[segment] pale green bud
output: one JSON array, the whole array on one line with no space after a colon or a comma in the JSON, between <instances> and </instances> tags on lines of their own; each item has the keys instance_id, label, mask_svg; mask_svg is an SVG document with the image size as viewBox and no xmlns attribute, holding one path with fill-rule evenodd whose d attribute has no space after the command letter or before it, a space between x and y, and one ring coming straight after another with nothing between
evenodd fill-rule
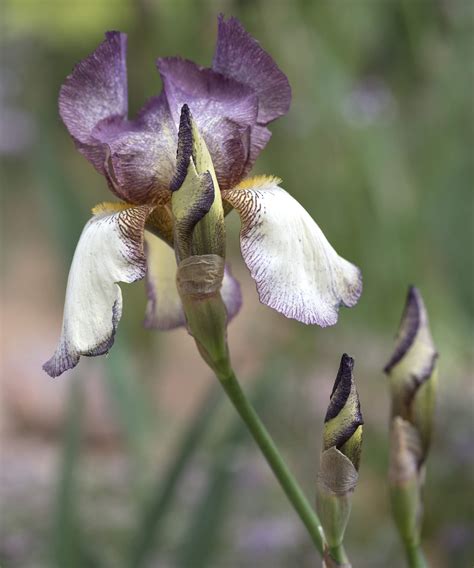
<instances>
[{"instance_id":1,"label":"pale green bud","mask_svg":"<svg viewBox=\"0 0 474 568\"><path fill-rule=\"evenodd\" d=\"M427 312L420 292L414 287L409 287L406 303L399 330L395 351L385 369L390 382L392 409L389 481L393 517L402 539L409 559L422 559L422 552L420 546L420 534L422 515L422 496L421 492L424 481L426 459L430 443L434 413L437 372L437 354L429 328Z\"/></svg>"},{"instance_id":2,"label":"pale green bud","mask_svg":"<svg viewBox=\"0 0 474 568\"><path fill-rule=\"evenodd\" d=\"M174 245L178 264L177 277L177 287L183 304L188 330L195 340L201 355L218 375L227 375L230 370L229 356L226 337L227 319L227 312L220 294L224 273L225 241L224 213L220 191L211 158L204 140L201 136L188 108L185 104L181 112L180 125L178 138L177 171L171 183L172 195L171 203L174 231Z\"/></svg>"},{"instance_id":3,"label":"pale green bud","mask_svg":"<svg viewBox=\"0 0 474 568\"><path fill-rule=\"evenodd\" d=\"M420 464L425 461L431 438L437 377L437 354L430 331L426 309L420 293L415 287L409 287L406 303L397 338L396 348L389 362L384 369L389 378L390 384L392 407L392 417L399 416L414 426L420 437L422 451L420 459Z\"/></svg>"},{"instance_id":4,"label":"pale green bud","mask_svg":"<svg viewBox=\"0 0 474 568\"><path fill-rule=\"evenodd\" d=\"M321 453L320 468L317 480L317 488L316 501L318 514L322 523L329 548L329 555L327 565L330 560L330 549L339 547L342 543L351 509L351 497L357 482L362 440L362 429L363 421L360 409L359 399L352 372L354 363L352 358L345 354L341 358L340 368L335 382L325 420L323 440L323 449Z\"/></svg>"},{"instance_id":5,"label":"pale green bud","mask_svg":"<svg viewBox=\"0 0 474 568\"><path fill-rule=\"evenodd\" d=\"M362 430L363 420L360 408L360 403L353 375L354 360L346 354L343 354L338 373L331 395L325 419L323 441L325 450L330 448L335 447L348 457L358 472L362 442Z\"/></svg>"},{"instance_id":6,"label":"pale green bud","mask_svg":"<svg viewBox=\"0 0 474 568\"><path fill-rule=\"evenodd\" d=\"M183 105L181 113L178 140L177 165L176 173L170 185L172 191L171 208L174 220L174 241L178 262L192 255L215 254L225 258L225 235L224 212L220 190L211 157L205 142L200 133L187 105Z\"/></svg>"}]
</instances>

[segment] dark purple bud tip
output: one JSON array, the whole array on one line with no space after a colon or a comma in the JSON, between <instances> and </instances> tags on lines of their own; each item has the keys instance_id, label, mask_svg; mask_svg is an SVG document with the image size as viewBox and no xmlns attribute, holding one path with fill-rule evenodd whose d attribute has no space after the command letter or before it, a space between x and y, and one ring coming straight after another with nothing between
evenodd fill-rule
<instances>
[{"instance_id":1,"label":"dark purple bud tip","mask_svg":"<svg viewBox=\"0 0 474 568\"><path fill-rule=\"evenodd\" d=\"M364 424L360 408L360 403L353 375L354 359L343 353L339 369L331 396L325 420L324 439L325 450L333 446L342 451L352 462L357 469L359 462L362 430L358 428ZM357 430L358 435L354 436Z\"/></svg>"},{"instance_id":2,"label":"dark purple bud tip","mask_svg":"<svg viewBox=\"0 0 474 568\"><path fill-rule=\"evenodd\" d=\"M397 340L397 344L394 352L388 363L384 368L384 373L389 373L395 365L397 365L411 347L419 330L421 325L426 319L426 313L424 304L420 292L414 285L409 286L404 311L401 320Z\"/></svg>"},{"instance_id":3,"label":"dark purple bud tip","mask_svg":"<svg viewBox=\"0 0 474 568\"><path fill-rule=\"evenodd\" d=\"M348 399L350 393L353 380L352 372L354 367L354 359L345 353L342 356L339 369L331 394L330 401L325 420L326 422L338 414Z\"/></svg>"},{"instance_id":4,"label":"dark purple bud tip","mask_svg":"<svg viewBox=\"0 0 474 568\"><path fill-rule=\"evenodd\" d=\"M181 109L180 122L178 136L177 156L176 173L170 183L170 187L171 191L177 191L182 185L187 174L189 164L193 149L192 115L187 104L184 104Z\"/></svg>"}]
</instances>

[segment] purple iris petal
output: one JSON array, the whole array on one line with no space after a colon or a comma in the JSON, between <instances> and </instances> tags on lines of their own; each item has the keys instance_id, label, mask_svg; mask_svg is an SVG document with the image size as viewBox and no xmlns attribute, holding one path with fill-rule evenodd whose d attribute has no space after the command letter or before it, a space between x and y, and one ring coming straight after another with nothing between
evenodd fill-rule
<instances>
[{"instance_id":1,"label":"purple iris petal","mask_svg":"<svg viewBox=\"0 0 474 568\"><path fill-rule=\"evenodd\" d=\"M128 105L126 59L126 49L127 39L125 34L118 32L106 32L106 38L93 53L78 63L61 88L59 98L59 109L61 117L80 150L93 164L99 172L104 173L104 166L105 150L98 142L92 132L103 122L103 130L109 127L114 131L120 128L127 117Z\"/></svg>"},{"instance_id":2,"label":"purple iris petal","mask_svg":"<svg viewBox=\"0 0 474 568\"><path fill-rule=\"evenodd\" d=\"M212 68L226 76L234 79L252 88L259 97L258 124L265 125L288 112L291 99L291 89L287 78L270 56L253 37L249 35L238 20L232 17L225 21L221 14L218 20L218 38Z\"/></svg>"},{"instance_id":3,"label":"purple iris petal","mask_svg":"<svg viewBox=\"0 0 474 568\"><path fill-rule=\"evenodd\" d=\"M61 116L72 136L82 143L88 143L93 129L103 119L114 117L126 118L128 109L126 58L126 49L127 39L125 34L118 32L106 32L106 38L92 54L77 64L73 72L66 80L60 91L59 106Z\"/></svg>"},{"instance_id":4,"label":"purple iris petal","mask_svg":"<svg viewBox=\"0 0 474 568\"><path fill-rule=\"evenodd\" d=\"M224 190L235 186L250 170L257 157L272 135L265 124L288 111L291 94L287 79L270 57L244 29L238 21L232 18L226 22L220 17L218 41L212 69L204 69L191 62L177 58L160 59L157 64L164 83L163 93L149 101L135 120L129 121L127 115L126 35L119 32L108 32L105 39L94 52L79 63L61 88L59 99L60 114L77 147L101 174L106 176L111 189L117 196L128 202L137 204L155 200L168 189L176 167L176 153L179 116L183 104L188 104L210 151L220 186Z\"/></svg>"},{"instance_id":5,"label":"purple iris petal","mask_svg":"<svg viewBox=\"0 0 474 568\"><path fill-rule=\"evenodd\" d=\"M117 196L126 201L137 204L149 201L152 195L167 188L174 173L177 136L166 99L162 96L155 97L147 103L134 121L127 120L127 108L126 35L118 32L108 32L105 39L93 53L78 64L61 88L59 100L60 114L78 148L100 173L106 176L111 189Z\"/></svg>"},{"instance_id":6,"label":"purple iris petal","mask_svg":"<svg viewBox=\"0 0 474 568\"><path fill-rule=\"evenodd\" d=\"M247 163L245 167L245 174L247 174L252 168L257 158L260 153L264 148L270 139L272 134L266 126L262 126L258 124L251 128L250 141L250 149Z\"/></svg>"},{"instance_id":7,"label":"purple iris petal","mask_svg":"<svg viewBox=\"0 0 474 568\"><path fill-rule=\"evenodd\" d=\"M130 129L122 131L106 140L110 152L109 165L109 172L113 179L113 183L126 192L126 200L136 203L143 203L150 199L151 195L167 191L175 172L176 164L177 133L166 99L162 93L148 101L141 110L136 120L130 123Z\"/></svg>"},{"instance_id":8,"label":"purple iris petal","mask_svg":"<svg viewBox=\"0 0 474 568\"><path fill-rule=\"evenodd\" d=\"M210 151L219 184L222 189L230 188L240 181L245 174L245 167L249 158L251 139L251 129L256 124L258 101L254 92L249 88L210 69L200 67L190 61L179 58L164 58L158 60L157 66L163 81L164 89L174 122L178 127L182 105L187 104Z\"/></svg>"}]
</instances>

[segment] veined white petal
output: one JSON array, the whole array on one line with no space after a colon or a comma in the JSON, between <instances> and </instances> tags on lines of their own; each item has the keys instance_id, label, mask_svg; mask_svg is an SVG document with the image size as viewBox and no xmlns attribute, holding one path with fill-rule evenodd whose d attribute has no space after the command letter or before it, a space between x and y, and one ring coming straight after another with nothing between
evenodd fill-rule
<instances>
[{"instance_id":1,"label":"veined white petal","mask_svg":"<svg viewBox=\"0 0 474 568\"><path fill-rule=\"evenodd\" d=\"M122 309L122 294L117 282L131 283L144 277L146 270L146 261L143 249L144 224L151 207L145 205L113 211L99 209L97 213L86 225L80 237L71 266L68 279L61 337L55 355L42 367L50 376L54 377L77 365L81 355L94 356L107 353L113 344L117 325L121 317Z\"/></svg>"},{"instance_id":2,"label":"veined white petal","mask_svg":"<svg viewBox=\"0 0 474 568\"><path fill-rule=\"evenodd\" d=\"M358 268L339 256L330 244L318 226L301 205L284 190L277 185L278 179L261 176L244 182L232 190L223 191L222 195L240 214L242 226L240 235L242 255L257 286L260 301L288 317L296 319L307 324L317 324L323 327L336 324L338 315L338 309L341 304L350 307L356 304L362 291L361 275Z\"/></svg>"},{"instance_id":3,"label":"veined white petal","mask_svg":"<svg viewBox=\"0 0 474 568\"><path fill-rule=\"evenodd\" d=\"M169 330L186 324L182 303L176 285L176 277L177 265L174 250L167 244L159 238L147 231L145 233L147 262L148 266L147 275L147 285L148 301L145 318L145 327L154 329ZM237 314L241 306L241 293L238 281L232 276L229 266L226 264L221 291L222 298L226 306L229 320Z\"/></svg>"}]
</instances>

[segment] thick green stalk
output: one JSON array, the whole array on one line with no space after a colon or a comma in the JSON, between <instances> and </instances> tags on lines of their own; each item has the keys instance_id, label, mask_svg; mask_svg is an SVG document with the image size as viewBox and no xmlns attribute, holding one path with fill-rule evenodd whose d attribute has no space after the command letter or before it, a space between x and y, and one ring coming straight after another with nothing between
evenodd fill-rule
<instances>
[{"instance_id":1,"label":"thick green stalk","mask_svg":"<svg viewBox=\"0 0 474 568\"><path fill-rule=\"evenodd\" d=\"M344 549L343 545L341 545L332 547L328 547L328 554L332 561L335 566L339 566L350 567L351 565Z\"/></svg>"},{"instance_id":2,"label":"thick green stalk","mask_svg":"<svg viewBox=\"0 0 474 568\"><path fill-rule=\"evenodd\" d=\"M335 568L339 566L346 568L351 568L351 564L342 544L338 546L328 546L324 559L323 564L323 568Z\"/></svg>"},{"instance_id":3,"label":"thick green stalk","mask_svg":"<svg viewBox=\"0 0 474 568\"><path fill-rule=\"evenodd\" d=\"M428 565L420 545L413 545L409 546L407 544L406 551L407 560L409 568L428 568Z\"/></svg>"},{"instance_id":4,"label":"thick green stalk","mask_svg":"<svg viewBox=\"0 0 474 568\"><path fill-rule=\"evenodd\" d=\"M234 406L249 430L273 471L281 486L309 533L318 551L323 555L325 544L324 533L319 518L307 500L297 482L290 472L268 432L243 392L233 371L229 373L218 375L219 380Z\"/></svg>"}]
</instances>

